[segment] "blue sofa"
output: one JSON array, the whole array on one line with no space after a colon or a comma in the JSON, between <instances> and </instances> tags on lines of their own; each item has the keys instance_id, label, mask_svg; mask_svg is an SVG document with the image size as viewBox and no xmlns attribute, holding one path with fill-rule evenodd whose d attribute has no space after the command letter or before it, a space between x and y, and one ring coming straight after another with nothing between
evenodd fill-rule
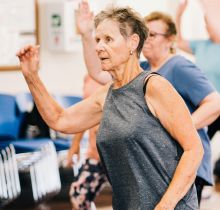
<instances>
[{"instance_id":1,"label":"blue sofa","mask_svg":"<svg viewBox=\"0 0 220 210\"><path fill-rule=\"evenodd\" d=\"M13 144L17 153L30 152L36 151L40 149L44 144L49 142L53 142L57 151L63 150L67 150L70 146L71 140L67 138L60 138L59 135L55 135L55 139L49 138L38 138L36 139L20 138L20 133L22 125L26 116L28 112L30 112L33 106L33 99L30 93L23 93L15 95L4 94L0 94L0 148L2 149L9 145L9 144ZM62 106L66 108L67 107L82 100L82 98L78 96L60 95L54 95L55 100Z\"/></svg>"}]
</instances>

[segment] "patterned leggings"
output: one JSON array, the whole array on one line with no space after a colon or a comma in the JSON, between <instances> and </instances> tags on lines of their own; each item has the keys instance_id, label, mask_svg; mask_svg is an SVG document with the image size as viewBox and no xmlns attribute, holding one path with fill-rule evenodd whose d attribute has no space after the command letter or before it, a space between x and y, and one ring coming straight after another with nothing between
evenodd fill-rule
<instances>
[{"instance_id":1,"label":"patterned leggings","mask_svg":"<svg viewBox=\"0 0 220 210\"><path fill-rule=\"evenodd\" d=\"M95 198L104 186L107 180L104 170L100 162L96 160L92 159L86 159L85 163L82 166L79 171L79 175L77 176L75 181L72 184L70 190L70 196L72 205L74 210L90 210L91 208L91 203Z\"/></svg>"}]
</instances>

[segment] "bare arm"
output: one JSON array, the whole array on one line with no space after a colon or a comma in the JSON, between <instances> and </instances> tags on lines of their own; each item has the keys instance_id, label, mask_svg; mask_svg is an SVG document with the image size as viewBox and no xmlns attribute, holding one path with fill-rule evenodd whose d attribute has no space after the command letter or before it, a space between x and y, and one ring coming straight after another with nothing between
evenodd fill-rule
<instances>
[{"instance_id":1,"label":"bare arm","mask_svg":"<svg viewBox=\"0 0 220 210\"><path fill-rule=\"evenodd\" d=\"M89 7L88 2L83 1L79 4L79 8L76 14L77 26L78 30L81 35L83 47L83 53L85 62L89 75L94 79L101 84L105 84L112 80L111 75L107 72L102 71L101 68L101 64L96 52L95 47L95 41L92 33L93 33L94 24L93 21L93 14L90 10Z\"/></svg>"},{"instance_id":2,"label":"bare arm","mask_svg":"<svg viewBox=\"0 0 220 210\"><path fill-rule=\"evenodd\" d=\"M201 102L198 108L195 112L192 113L192 119L197 130L198 129L199 129L209 125L215 120L217 119L220 114L220 96L217 92L213 92L204 98Z\"/></svg>"},{"instance_id":3,"label":"bare arm","mask_svg":"<svg viewBox=\"0 0 220 210\"><path fill-rule=\"evenodd\" d=\"M182 35L181 25L181 21L183 13L187 5L188 1L189 0L182 0L181 2L180 0L179 6L177 10L176 16L176 20L177 36L177 46L184 51L192 54L192 51L189 44L189 41L184 39Z\"/></svg>"},{"instance_id":4,"label":"bare arm","mask_svg":"<svg viewBox=\"0 0 220 210\"><path fill-rule=\"evenodd\" d=\"M38 67L39 59L38 48L35 46L27 46L19 51L17 54L20 60L23 75L33 96L34 100L39 111L41 115L50 128L65 133L75 133L83 131L99 123L102 116L102 108L101 103L103 95L105 91L103 87L102 90L98 91L92 96L86 99L67 109L63 109L50 95L39 77L38 72Z\"/></svg>"},{"instance_id":5,"label":"bare arm","mask_svg":"<svg viewBox=\"0 0 220 210\"><path fill-rule=\"evenodd\" d=\"M213 6L210 7L210 1L204 0L202 0L200 1L203 8L204 13L205 11L204 18L205 16L206 29L208 26L208 33L210 37L211 40L215 43L216 43L220 44L220 28L218 26L219 14L219 2L215 1L217 3L215 4L214 2Z\"/></svg>"},{"instance_id":6,"label":"bare arm","mask_svg":"<svg viewBox=\"0 0 220 210\"><path fill-rule=\"evenodd\" d=\"M79 160L80 154L80 143L85 132L82 132L75 134L72 140L72 143L70 149L68 150L67 159L67 167L71 167L73 163L72 162L72 156L75 154L79 155L78 156L78 160Z\"/></svg>"},{"instance_id":7,"label":"bare arm","mask_svg":"<svg viewBox=\"0 0 220 210\"><path fill-rule=\"evenodd\" d=\"M146 97L147 102L150 106L155 116L159 119L161 123L170 134L180 145L183 149L183 153L176 169L174 175L170 184L168 188L160 201L154 210L173 210L177 204L189 190L195 179L197 170L199 166L202 159L203 153L203 148L200 139L194 126L189 112L183 100L167 80L159 76L154 76L149 79L147 88Z\"/></svg>"}]
</instances>

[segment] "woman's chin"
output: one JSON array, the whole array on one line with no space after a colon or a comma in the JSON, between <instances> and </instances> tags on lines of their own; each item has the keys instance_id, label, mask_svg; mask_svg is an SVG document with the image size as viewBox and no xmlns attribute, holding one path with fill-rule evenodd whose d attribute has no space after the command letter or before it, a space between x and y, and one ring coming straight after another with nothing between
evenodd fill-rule
<instances>
[{"instance_id":1,"label":"woman's chin","mask_svg":"<svg viewBox=\"0 0 220 210\"><path fill-rule=\"evenodd\" d=\"M103 71L110 71L110 67L109 69L108 67L103 65L102 68Z\"/></svg>"}]
</instances>

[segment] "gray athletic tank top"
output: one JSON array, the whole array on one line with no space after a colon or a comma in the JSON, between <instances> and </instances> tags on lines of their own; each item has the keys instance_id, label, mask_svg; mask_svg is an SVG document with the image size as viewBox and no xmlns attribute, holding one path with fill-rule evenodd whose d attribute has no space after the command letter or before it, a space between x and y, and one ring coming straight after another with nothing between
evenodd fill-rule
<instances>
[{"instance_id":1,"label":"gray athletic tank top","mask_svg":"<svg viewBox=\"0 0 220 210\"><path fill-rule=\"evenodd\" d=\"M173 176L175 170L182 154L182 149L179 144L175 141L163 127L157 118L154 117L147 106L144 96L145 81L150 72L142 72L134 79L123 87L117 89L109 88L104 107L103 116L97 137L97 144L100 156L106 171L109 180L112 186L113 196L113 210L153 210L156 205L160 200L167 188ZM187 194L178 204L175 209L182 210L197 210L198 208L196 191L193 185Z\"/></svg>"}]
</instances>

